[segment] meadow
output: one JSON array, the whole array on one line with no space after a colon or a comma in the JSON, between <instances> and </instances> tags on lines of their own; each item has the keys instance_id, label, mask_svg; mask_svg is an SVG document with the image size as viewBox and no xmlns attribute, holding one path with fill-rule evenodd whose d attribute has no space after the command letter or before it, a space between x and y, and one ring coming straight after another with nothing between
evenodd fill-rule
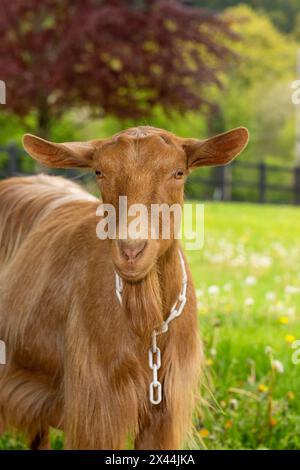
<instances>
[{"instance_id":1,"label":"meadow","mask_svg":"<svg viewBox=\"0 0 300 470\"><path fill-rule=\"evenodd\" d=\"M197 290L199 313L199 322L205 347L206 363L212 385L205 394L209 401L203 419L198 425L198 430L203 446L209 449L300 449L300 366L292 363L292 345L296 339L300 339L300 243L300 209L293 207L206 203L205 208L205 247L199 252L190 252L189 257Z\"/></svg>"},{"instance_id":2,"label":"meadow","mask_svg":"<svg viewBox=\"0 0 300 470\"><path fill-rule=\"evenodd\" d=\"M292 364L293 342L300 338L300 243L300 209L295 207L273 206L262 206L243 204L205 203L205 242L202 250L188 252L198 298L199 324L205 348L205 361L208 378L201 393L206 402L202 418L197 418L196 424L199 449L300 449L300 365ZM0 449L25 448L22 439L7 435L0 439ZM62 444L60 434L52 432L52 447L59 449Z\"/></svg>"}]
</instances>

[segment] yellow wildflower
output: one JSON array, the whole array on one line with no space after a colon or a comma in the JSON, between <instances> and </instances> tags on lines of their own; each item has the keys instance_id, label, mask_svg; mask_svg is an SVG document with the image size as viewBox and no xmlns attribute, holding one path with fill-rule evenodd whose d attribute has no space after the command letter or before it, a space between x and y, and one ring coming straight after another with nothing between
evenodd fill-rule
<instances>
[{"instance_id":1,"label":"yellow wildflower","mask_svg":"<svg viewBox=\"0 0 300 470\"><path fill-rule=\"evenodd\" d=\"M279 318L279 322L282 324L288 324L289 322L289 318L286 316L282 316Z\"/></svg>"},{"instance_id":2,"label":"yellow wildflower","mask_svg":"<svg viewBox=\"0 0 300 470\"><path fill-rule=\"evenodd\" d=\"M232 420L227 420L229 421L226 421L225 425L225 429L231 429L233 425L233 424Z\"/></svg>"},{"instance_id":3,"label":"yellow wildflower","mask_svg":"<svg viewBox=\"0 0 300 470\"><path fill-rule=\"evenodd\" d=\"M233 305L229 303L225 305L225 312L231 312L233 308Z\"/></svg>"},{"instance_id":4,"label":"yellow wildflower","mask_svg":"<svg viewBox=\"0 0 300 470\"><path fill-rule=\"evenodd\" d=\"M209 368L213 363L213 359L211 358L207 358L206 360L206 364Z\"/></svg>"},{"instance_id":5,"label":"yellow wildflower","mask_svg":"<svg viewBox=\"0 0 300 470\"><path fill-rule=\"evenodd\" d=\"M259 384L258 387L258 391L262 393L266 393L268 391L268 387L267 386L263 384Z\"/></svg>"},{"instance_id":6,"label":"yellow wildflower","mask_svg":"<svg viewBox=\"0 0 300 470\"><path fill-rule=\"evenodd\" d=\"M269 423L271 427L272 427L276 426L277 422L278 422L275 418L271 417Z\"/></svg>"},{"instance_id":7,"label":"yellow wildflower","mask_svg":"<svg viewBox=\"0 0 300 470\"><path fill-rule=\"evenodd\" d=\"M199 433L200 437L204 438L208 437L210 433L208 429L204 428L203 428L201 429L200 429Z\"/></svg>"},{"instance_id":8,"label":"yellow wildflower","mask_svg":"<svg viewBox=\"0 0 300 470\"><path fill-rule=\"evenodd\" d=\"M290 390L287 394L287 398L290 400L294 400L295 396L295 394L291 391Z\"/></svg>"},{"instance_id":9,"label":"yellow wildflower","mask_svg":"<svg viewBox=\"0 0 300 470\"><path fill-rule=\"evenodd\" d=\"M290 344L294 342L295 341L295 337L293 335L289 334L285 336L285 341Z\"/></svg>"}]
</instances>

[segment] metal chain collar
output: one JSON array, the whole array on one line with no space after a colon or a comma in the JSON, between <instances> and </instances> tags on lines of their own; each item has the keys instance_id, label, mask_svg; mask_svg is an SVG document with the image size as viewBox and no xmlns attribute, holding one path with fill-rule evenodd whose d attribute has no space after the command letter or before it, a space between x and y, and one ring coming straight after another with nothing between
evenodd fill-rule
<instances>
[{"instance_id":1,"label":"metal chain collar","mask_svg":"<svg viewBox=\"0 0 300 470\"><path fill-rule=\"evenodd\" d=\"M154 405L160 404L162 400L162 385L158 378L158 372L161 366L161 353L160 349L157 345L157 336L166 333L168 330L170 322L181 315L185 306L187 300L186 296L187 290L187 275L184 260L181 251L178 249L182 273L182 284L181 291L169 314L168 318L161 324L160 328L153 331L152 336L151 346L148 352L148 356L149 366L153 373L153 379L149 387L149 396L150 402ZM123 282L120 276L116 272L116 294L121 306L122 304L122 300Z\"/></svg>"}]
</instances>

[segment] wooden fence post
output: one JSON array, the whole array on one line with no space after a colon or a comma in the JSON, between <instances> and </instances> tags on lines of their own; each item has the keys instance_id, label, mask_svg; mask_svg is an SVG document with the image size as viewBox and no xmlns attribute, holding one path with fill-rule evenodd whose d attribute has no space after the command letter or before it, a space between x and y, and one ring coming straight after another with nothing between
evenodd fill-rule
<instances>
[{"instance_id":1,"label":"wooden fence post","mask_svg":"<svg viewBox=\"0 0 300 470\"><path fill-rule=\"evenodd\" d=\"M223 200L224 200L226 189L226 185L225 170L224 166L221 166L217 168L218 176L218 184L220 192L220 199Z\"/></svg>"},{"instance_id":2,"label":"wooden fence post","mask_svg":"<svg viewBox=\"0 0 300 470\"><path fill-rule=\"evenodd\" d=\"M227 165L223 167L224 169L223 176L224 180L223 195L223 200L227 201L231 201L232 197L232 167L231 165Z\"/></svg>"},{"instance_id":3,"label":"wooden fence post","mask_svg":"<svg viewBox=\"0 0 300 470\"><path fill-rule=\"evenodd\" d=\"M19 158L19 151L16 145L17 144L12 143L7 146L8 158L8 168L9 176L13 176L20 171Z\"/></svg>"},{"instance_id":4,"label":"wooden fence post","mask_svg":"<svg viewBox=\"0 0 300 470\"><path fill-rule=\"evenodd\" d=\"M263 204L264 203L266 202L266 164L264 163L260 163L258 167L259 171L258 187L259 195L259 202Z\"/></svg>"},{"instance_id":5,"label":"wooden fence post","mask_svg":"<svg viewBox=\"0 0 300 470\"><path fill-rule=\"evenodd\" d=\"M220 166L215 168L215 181L214 194L213 199L227 201L231 200L231 168L228 164L227 166Z\"/></svg>"},{"instance_id":6,"label":"wooden fence post","mask_svg":"<svg viewBox=\"0 0 300 470\"><path fill-rule=\"evenodd\" d=\"M294 170L294 202L296 205L300 205L300 167L295 167Z\"/></svg>"}]
</instances>

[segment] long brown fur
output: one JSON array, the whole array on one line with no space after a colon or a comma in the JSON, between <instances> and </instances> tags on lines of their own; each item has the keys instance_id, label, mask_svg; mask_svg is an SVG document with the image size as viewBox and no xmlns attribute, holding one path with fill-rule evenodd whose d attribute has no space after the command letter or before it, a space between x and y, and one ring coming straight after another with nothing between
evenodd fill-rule
<instances>
[{"instance_id":1,"label":"long brown fur","mask_svg":"<svg viewBox=\"0 0 300 470\"><path fill-rule=\"evenodd\" d=\"M133 436L136 449L177 449L182 447L191 426L194 394L202 363L202 350L198 334L195 293L187 261L188 282L187 303L181 316L172 322L167 333L157 339L162 352L162 366L158 374L163 386L163 401L158 407L149 403L149 387L152 377L148 364L148 353L152 332L167 316L181 289L181 270L178 255L179 241L159 242L156 249L150 243L145 258L152 267L138 282L125 281L122 307L115 294L115 271L110 240L98 240L95 230L98 220L96 212L99 202L76 185L60 178L40 175L34 177L9 179L0 183L0 339L6 342L7 364L0 367L0 430L15 429L26 434L33 448L47 448L49 426L64 429L66 449L123 449L129 436ZM115 172L110 186L100 188L107 199L124 192L124 172L134 171L128 187L140 187L143 191L139 194L131 192L131 202L144 195L147 205L154 197L154 189L158 187L163 202L175 196L182 203L184 185L164 189L154 171L161 155L165 151L162 174L166 174L175 162L186 165L186 154L182 149L183 144L188 145L194 167L197 154L194 140L180 140L168 133L159 138L160 130L147 130L143 146L135 136L145 134L143 129L115 137L112 141L80 145L79 166L83 166L84 156L92 168L99 164L91 145L95 145L107 154L107 171ZM33 156L50 165L52 160L76 163L76 144L52 144L28 135L25 145ZM127 166L120 169L122 161L115 158L116 153L127 155ZM142 170L137 169L136 151L144 161ZM216 137L211 148L204 147L211 155L216 143L220 146L220 139ZM233 145L240 136L234 131ZM149 155L155 156L157 163L149 161ZM231 158L227 145L225 159Z\"/></svg>"},{"instance_id":2,"label":"long brown fur","mask_svg":"<svg viewBox=\"0 0 300 470\"><path fill-rule=\"evenodd\" d=\"M147 359L150 338L149 333L162 321L162 286L166 285L165 313L169 310L180 289L180 282L174 283L174 266L179 262L175 258L161 274L154 272L138 285L125 285L124 291L125 315L115 297L114 273L105 241L100 242L95 236L97 203L80 200L58 204L47 216L43 215L51 203L65 197L64 189L57 186L53 177L53 186L40 184L40 177L9 179L0 184L0 218L6 222L1 224L0 325L0 337L7 343L8 363L0 369L0 402L1 420L5 428L13 427L26 433L33 442L40 433L46 433L49 425L63 428L66 433L67 448L86 449L119 449L124 447L128 434L136 435L136 448L177 448L181 446L186 426L185 408L189 408L189 394L200 357L195 315L186 308L185 315L171 326L167 340L161 342L164 360L161 375L165 383L165 403L157 409L149 404L148 387L151 380ZM195 311L195 298L190 288L190 301ZM144 336L140 334L143 326L136 323L145 323Z\"/></svg>"}]
</instances>

